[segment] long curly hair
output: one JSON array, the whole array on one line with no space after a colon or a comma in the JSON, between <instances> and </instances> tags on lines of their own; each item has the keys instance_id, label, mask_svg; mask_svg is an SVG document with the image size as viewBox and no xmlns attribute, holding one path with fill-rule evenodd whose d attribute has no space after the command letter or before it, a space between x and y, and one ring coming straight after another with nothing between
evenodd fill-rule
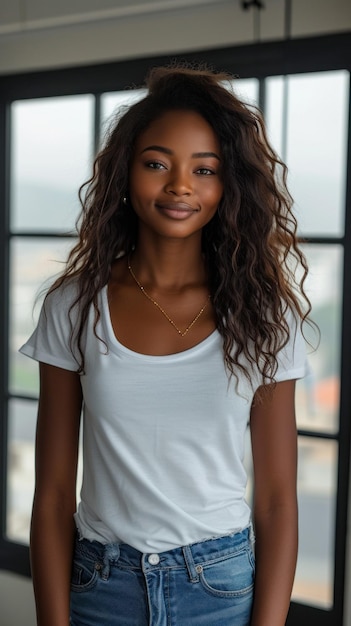
<instances>
[{"instance_id":1,"label":"long curly hair","mask_svg":"<svg viewBox=\"0 0 351 626\"><path fill-rule=\"evenodd\" d=\"M261 112L254 107L245 105L232 91L232 76L205 68L174 65L169 67L158 67L151 70L146 81L148 92L146 96L114 119L102 149L95 159L92 176L80 189L81 215L77 223L79 239L69 255L64 273L51 288L50 292L72 278L77 284L77 297L71 308L79 303L79 323L77 328L71 327L71 342L75 341L80 355L79 372L85 371L82 338L90 307L94 306L95 314L94 329L95 335L99 318L98 293L108 282L113 261L119 256L130 253L137 242L138 222L132 207L125 205L122 198L128 194L129 170L135 144L140 134L160 115L169 110L189 110L197 112L211 125L219 140L222 157L223 196L215 217L203 229L202 244L218 331L222 335L224 360L229 372L236 377L239 369L249 378L252 366L258 366L263 383L273 382L278 367L277 354L288 341L290 332L286 317L288 309L292 309L299 325L307 320L311 307L303 287L308 267L298 244L296 221L291 209L293 201L286 187L287 168L269 144Z\"/></svg>"}]
</instances>

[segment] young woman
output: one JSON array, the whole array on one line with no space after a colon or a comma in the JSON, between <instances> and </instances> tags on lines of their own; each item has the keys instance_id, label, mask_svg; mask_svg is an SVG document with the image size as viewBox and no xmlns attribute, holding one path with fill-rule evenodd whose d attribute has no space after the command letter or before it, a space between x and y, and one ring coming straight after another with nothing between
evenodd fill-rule
<instances>
[{"instance_id":1,"label":"young woman","mask_svg":"<svg viewBox=\"0 0 351 626\"><path fill-rule=\"evenodd\" d=\"M149 94L118 119L98 157L84 197L78 242L69 257L66 269L47 294L37 329L21 351L40 362L40 399L37 431L36 482L31 535L31 559L39 626L283 626L287 617L297 552L295 380L304 375L305 355L301 327L310 309L302 287L307 267L296 241L296 224L285 185L286 169L268 144L260 115L243 105L225 85L227 75L175 66L153 70L148 77ZM253 516L256 545L254 558L251 512L245 500L244 437L250 422L255 486ZM83 405L84 475L78 511L75 503L78 438Z\"/></svg>"}]
</instances>

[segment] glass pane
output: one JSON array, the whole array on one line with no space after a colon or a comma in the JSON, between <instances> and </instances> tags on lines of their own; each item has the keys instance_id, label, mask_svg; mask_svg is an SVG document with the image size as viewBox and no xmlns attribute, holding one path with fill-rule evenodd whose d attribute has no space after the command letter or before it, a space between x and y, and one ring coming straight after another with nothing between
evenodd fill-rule
<instances>
[{"instance_id":1,"label":"glass pane","mask_svg":"<svg viewBox=\"0 0 351 626\"><path fill-rule=\"evenodd\" d=\"M7 503L7 513L6 534L9 539L25 543L29 541L29 528L34 486L34 447L37 401L11 400L9 404L8 462Z\"/></svg>"},{"instance_id":2,"label":"glass pane","mask_svg":"<svg viewBox=\"0 0 351 626\"><path fill-rule=\"evenodd\" d=\"M233 89L238 98L247 104L258 106L259 90L259 83L257 79L253 78L248 78L246 79L236 79L232 81Z\"/></svg>"},{"instance_id":3,"label":"glass pane","mask_svg":"<svg viewBox=\"0 0 351 626\"><path fill-rule=\"evenodd\" d=\"M299 555L293 595L293 600L330 609L333 603L335 508L337 481L337 461L338 451L336 442L330 441L322 441L306 438L300 438L299 447L298 493L299 499Z\"/></svg>"},{"instance_id":4,"label":"glass pane","mask_svg":"<svg viewBox=\"0 0 351 626\"><path fill-rule=\"evenodd\" d=\"M11 231L25 230L30 232L57 231L66 233L72 231L80 209L77 193L78 188L89 176L93 150L93 130L94 98L90 95L84 95L20 101L14 102L12 108L11 142L12 147L11 170Z\"/></svg>"},{"instance_id":5,"label":"glass pane","mask_svg":"<svg viewBox=\"0 0 351 626\"><path fill-rule=\"evenodd\" d=\"M122 107L126 109L133 104L145 97L147 90L145 89L130 89L130 90L106 93L102 95L101 100L102 124L102 136L104 136L115 116L120 112Z\"/></svg>"},{"instance_id":6,"label":"glass pane","mask_svg":"<svg viewBox=\"0 0 351 626\"><path fill-rule=\"evenodd\" d=\"M344 232L344 223L348 126L349 72L343 70L338 71L267 78L266 120L272 142L289 167L289 188L295 200L295 210L302 234L321 236L342 236Z\"/></svg>"},{"instance_id":7,"label":"glass pane","mask_svg":"<svg viewBox=\"0 0 351 626\"><path fill-rule=\"evenodd\" d=\"M36 296L53 281L46 280L63 270L62 261L66 258L68 250L72 247L74 240L65 238L57 239L13 238L11 242L10 255L10 318L9 341L9 386L12 393L37 395L38 391L38 366L34 361L18 353L19 349L33 331L40 309L39 303L34 308Z\"/></svg>"},{"instance_id":8,"label":"glass pane","mask_svg":"<svg viewBox=\"0 0 351 626\"><path fill-rule=\"evenodd\" d=\"M285 120L284 116L286 113L286 95L285 91L287 82L281 75L276 77L267 77L266 83L265 119L269 141L276 152L284 161L286 159L285 132Z\"/></svg>"},{"instance_id":9,"label":"glass pane","mask_svg":"<svg viewBox=\"0 0 351 626\"><path fill-rule=\"evenodd\" d=\"M6 535L8 539L24 543L29 543L29 535L30 521L34 489L35 475L34 470L35 434L37 414L37 401L29 401L14 399L9 401L8 425L8 462L7 485L7 506ZM82 442L80 441L77 477L77 501L79 496L82 480Z\"/></svg>"},{"instance_id":10,"label":"glass pane","mask_svg":"<svg viewBox=\"0 0 351 626\"><path fill-rule=\"evenodd\" d=\"M321 336L318 348L314 351L308 350L309 374L302 380L297 382L297 422L299 428L334 433L338 432L340 371L341 314L342 300L343 262L343 248L338 245L316 245L305 245L304 250L310 267L310 271L306 284L306 290L313 306L312 319L318 324ZM306 328L306 336L315 345L317 336Z\"/></svg>"}]
</instances>

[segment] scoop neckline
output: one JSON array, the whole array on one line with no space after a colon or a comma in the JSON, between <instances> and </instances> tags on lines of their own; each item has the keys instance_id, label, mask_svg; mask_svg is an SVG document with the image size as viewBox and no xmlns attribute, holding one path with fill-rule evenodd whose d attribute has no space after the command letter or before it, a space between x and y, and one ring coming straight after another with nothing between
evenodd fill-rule
<instances>
[{"instance_id":1,"label":"scoop neckline","mask_svg":"<svg viewBox=\"0 0 351 626\"><path fill-rule=\"evenodd\" d=\"M217 328L208 335L208 336L192 347L182 351L164 355L153 355L140 353L129 348L119 341L113 329L108 300L108 285L106 284L101 291L102 305L101 309L103 313L103 317L111 346L131 357L156 362L174 361L183 359L184 357L189 356L207 347L217 340L220 336Z\"/></svg>"}]
</instances>

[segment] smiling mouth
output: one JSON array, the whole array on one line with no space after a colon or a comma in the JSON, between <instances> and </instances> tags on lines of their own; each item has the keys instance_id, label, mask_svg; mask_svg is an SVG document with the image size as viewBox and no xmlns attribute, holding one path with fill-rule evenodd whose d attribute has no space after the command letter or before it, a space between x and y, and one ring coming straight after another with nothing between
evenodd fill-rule
<instances>
[{"instance_id":1,"label":"smiling mouth","mask_svg":"<svg viewBox=\"0 0 351 626\"><path fill-rule=\"evenodd\" d=\"M200 211L200 208L195 208L187 203L179 202L162 202L155 204L156 208L161 212L171 217L178 218L183 218L187 217L192 214Z\"/></svg>"}]
</instances>

